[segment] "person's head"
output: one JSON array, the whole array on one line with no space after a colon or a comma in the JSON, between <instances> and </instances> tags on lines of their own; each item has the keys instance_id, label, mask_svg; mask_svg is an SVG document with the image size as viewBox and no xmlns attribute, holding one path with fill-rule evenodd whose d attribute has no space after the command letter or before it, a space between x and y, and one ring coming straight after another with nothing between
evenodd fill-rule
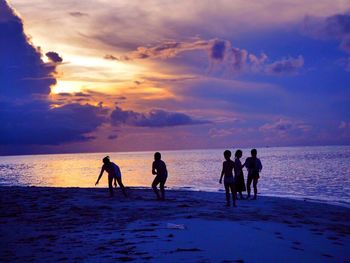
<instances>
[{"instance_id":1,"label":"person's head","mask_svg":"<svg viewBox=\"0 0 350 263\"><path fill-rule=\"evenodd\" d=\"M155 152L154 157L155 160L161 160L161 153L159 152Z\"/></svg>"},{"instance_id":2,"label":"person's head","mask_svg":"<svg viewBox=\"0 0 350 263\"><path fill-rule=\"evenodd\" d=\"M238 149L240 150L236 150L235 155L236 158L241 158L242 156L242 150Z\"/></svg>"},{"instance_id":3,"label":"person's head","mask_svg":"<svg viewBox=\"0 0 350 263\"><path fill-rule=\"evenodd\" d=\"M227 150L224 151L224 156L226 160L229 160L231 156L231 151Z\"/></svg>"},{"instance_id":4,"label":"person's head","mask_svg":"<svg viewBox=\"0 0 350 263\"><path fill-rule=\"evenodd\" d=\"M105 164L109 164L110 162L109 156L107 156L103 158L103 163Z\"/></svg>"},{"instance_id":5,"label":"person's head","mask_svg":"<svg viewBox=\"0 0 350 263\"><path fill-rule=\"evenodd\" d=\"M251 155L252 157L256 157L257 155L257 150L256 149L252 149L251 151Z\"/></svg>"}]
</instances>

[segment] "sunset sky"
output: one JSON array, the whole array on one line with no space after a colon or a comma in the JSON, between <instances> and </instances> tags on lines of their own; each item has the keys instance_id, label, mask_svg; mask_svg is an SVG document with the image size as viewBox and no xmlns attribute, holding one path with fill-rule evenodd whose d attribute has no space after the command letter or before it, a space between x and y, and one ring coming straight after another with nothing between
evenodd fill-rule
<instances>
[{"instance_id":1,"label":"sunset sky","mask_svg":"<svg viewBox=\"0 0 350 263\"><path fill-rule=\"evenodd\" d=\"M0 0L0 155L13 154L153 150L309 145L350 145L350 0L332 0L287 1L273 0L251 1L240 0L216 1L120 1L106 0L94 1Z\"/></svg>"}]
</instances>

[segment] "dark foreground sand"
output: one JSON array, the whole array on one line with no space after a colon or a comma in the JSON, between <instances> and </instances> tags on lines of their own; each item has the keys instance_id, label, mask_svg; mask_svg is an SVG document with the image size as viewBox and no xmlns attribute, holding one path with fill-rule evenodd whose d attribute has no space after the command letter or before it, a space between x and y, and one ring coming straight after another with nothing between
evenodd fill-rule
<instances>
[{"instance_id":1,"label":"dark foreground sand","mask_svg":"<svg viewBox=\"0 0 350 263\"><path fill-rule=\"evenodd\" d=\"M163 202L155 201L153 192L149 189L127 189L130 197L126 199L118 191L114 198L109 198L107 189L16 187L0 187L0 258L1 262L158 262L350 262L350 209L338 206L279 198L262 197L255 201L238 201L238 208L224 206L224 193L218 193L179 191L172 190L167 192L168 201Z\"/></svg>"}]
</instances>

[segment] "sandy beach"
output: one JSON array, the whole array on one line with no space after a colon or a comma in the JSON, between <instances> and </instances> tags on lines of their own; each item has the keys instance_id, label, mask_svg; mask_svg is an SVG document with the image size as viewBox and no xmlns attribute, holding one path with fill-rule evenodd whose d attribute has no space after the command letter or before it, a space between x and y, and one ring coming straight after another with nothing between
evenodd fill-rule
<instances>
[{"instance_id":1,"label":"sandy beach","mask_svg":"<svg viewBox=\"0 0 350 263\"><path fill-rule=\"evenodd\" d=\"M119 190L113 198L108 197L108 190L99 188L56 188L34 187L0 187L0 222L1 226L0 237L0 258L6 262L158 262L350 262L350 208L319 203L272 197L260 197L257 201L247 200L238 201L238 208L225 207L224 193L217 193L171 190L167 190L167 200L163 202L154 200L154 194L150 189L128 188L129 198L124 198Z\"/></svg>"}]
</instances>

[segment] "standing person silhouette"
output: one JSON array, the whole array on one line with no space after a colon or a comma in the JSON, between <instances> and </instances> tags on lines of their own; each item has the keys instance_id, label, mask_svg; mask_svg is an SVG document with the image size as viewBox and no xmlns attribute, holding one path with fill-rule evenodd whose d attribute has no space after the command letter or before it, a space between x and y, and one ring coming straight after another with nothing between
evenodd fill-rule
<instances>
[{"instance_id":1,"label":"standing person silhouette","mask_svg":"<svg viewBox=\"0 0 350 263\"><path fill-rule=\"evenodd\" d=\"M152 188L155 193L157 197L157 200L165 200L165 188L164 190L165 183L167 179L168 174L165 162L161 160L161 154L157 151L154 155L154 161L152 165L152 174L157 176L153 180L152 184ZM160 188L161 196L158 191L157 187L158 184L160 184Z\"/></svg>"},{"instance_id":2,"label":"standing person silhouette","mask_svg":"<svg viewBox=\"0 0 350 263\"><path fill-rule=\"evenodd\" d=\"M242 156L242 150L237 150L235 153L234 169L235 175L235 181L236 193L238 192L240 196L240 199L243 200L244 198L242 194L242 192L246 191L245 180L244 182L243 166L240 160L240 159Z\"/></svg>"},{"instance_id":3,"label":"standing person silhouette","mask_svg":"<svg viewBox=\"0 0 350 263\"><path fill-rule=\"evenodd\" d=\"M219 183L222 184L222 179L224 175L224 184L226 195L226 206L229 207L230 205L230 189L231 191L233 203L233 206L236 207L236 194L234 178L233 176L234 162L230 159L231 155L231 151L225 149L224 154L225 161L223 162L223 166L220 178Z\"/></svg>"},{"instance_id":4,"label":"standing person silhouette","mask_svg":"<svg viewBox=\"0 0 350 263\"><path fill-rule=\"evenodd\" d=\"M252 148L251 153L251 157L248 157L245 162L243 166L244 166L248 169L247 188L248 194L247 199L251 198L250 197L251 191L251 184L253 181L254 193L254 198L252 199L256 200L257 198L257 187L259 176L260 178L259 173L260 173L262 169L262 165L260 160L257 156L257 150Z\"/></svg>"},{"instance_id":5,"label":"standing person silhouette","mask_svg":"<svg viewBox=\"0 0 350 263\"><path fill-rule=\"evenodd\" d=\"M104 163L101 169L101 171L95 184L96 185L98 184L100 179L102 176L105 170L108 174L108 180L109 190L110 196L113 196L113 179L114 181L114 186L117 187L117 181L125 197L127 197L126 193L125 188L122 182L120 169L118 165L117 165L113 162L110 161L109 156L107 156L103 158L103 163Z\"/></svg>"}]
</instances>

